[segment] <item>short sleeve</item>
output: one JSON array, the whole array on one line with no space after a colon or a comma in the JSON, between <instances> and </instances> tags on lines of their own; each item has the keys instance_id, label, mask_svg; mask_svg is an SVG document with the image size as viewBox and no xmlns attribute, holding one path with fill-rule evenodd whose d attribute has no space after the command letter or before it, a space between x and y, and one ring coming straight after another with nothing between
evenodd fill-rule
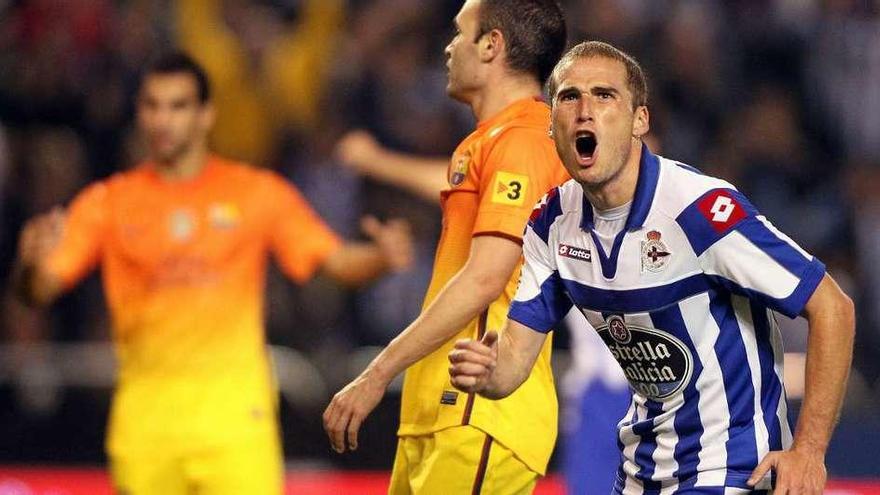
<instances>
[{"instance_id":1,"label":"short sleeve","mask_svg":"<svg viewBox=\"0 0 880 495\"><path fill-rule=\"evenodd\" d=\"M59 245L50 255L47 265L49 272L59 278L64 287L70 288L96 268L100 260L106 235L109 209L108 186L100 181L88 187L75 197L68 209L62 239Z\"/></svg>"},{"instance_id":2,"label":"short sleeve","mask_svg":"<svg viewBox=\"0 0 880 495\"><path fill-rule=\"evenodd\" d=\"M718 285L756 300L767 306L792 318L800 314L825 274L824 264L799 246L791 239L772 225L740 192L733 189L719 188L705 193L681 213L677 220L685 232L705 274Z\"/></svg>"},{"instance_id":3,"label":"short sleeve","mask_svg":"<svg viewBox=\"0 0 880 495\"><path fill-rule=\"evenodd\" d=\"M519 240L534 205L547 191L558 183L560 165L551 140L544 134L532 128L511 128L502 133L487 152L480 169L479 186L479 207L472 235L495 234Z\"/></svg>"},{"instance_id":4,"label":"short sleeve","mask_svg":"<svg viewBox=\"0 0 880 495\"><path fill-rule=\"evenodd\" d=\"M270 246L282 269L290 277L299 283L310 279L330 255L340 248L341 242L337 235L323 222L294 186L278 176L269 174L266 200L271 202L272 220L267 226Z\"/></svg>"},{"instance_id":5,"label":"short sleeve","mask_svg":"<svg viewBox=\"0 0 880 495\"><path fill-rule=\"evenodd\" d=\"M555 218L560 214L558 197L554 188L538 205L527 226L523 238L523 248L524 264L521 272L519 286L509 311L508 317L534 330L545 333L553 329L568 313L573 304L565 289L556 267L555 254L549 247L550 226Z\"/></svg>"}]
</instances>

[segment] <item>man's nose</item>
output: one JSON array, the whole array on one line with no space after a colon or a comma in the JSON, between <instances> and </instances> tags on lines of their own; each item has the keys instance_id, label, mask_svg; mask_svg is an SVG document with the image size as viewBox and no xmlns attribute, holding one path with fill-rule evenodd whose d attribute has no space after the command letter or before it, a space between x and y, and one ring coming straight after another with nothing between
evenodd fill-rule
<instances>
[{"instance_id":1,"label":"man's nose","mask_svg":"<svg viewBox=\"0 0 880 495\"><path fill-rule=\"evenodd\" d=\"M593 120L593 111L592 104L589 98L583 97L578 100L577 114L578 120L584 122Z\"/></svg>"}]
</instances>

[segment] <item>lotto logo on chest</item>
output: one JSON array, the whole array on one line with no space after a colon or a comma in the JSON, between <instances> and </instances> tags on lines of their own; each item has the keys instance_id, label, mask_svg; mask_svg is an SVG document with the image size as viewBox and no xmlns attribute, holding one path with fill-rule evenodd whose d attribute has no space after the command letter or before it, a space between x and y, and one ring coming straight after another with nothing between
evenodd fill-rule
<instances>
[{"instance_id":1,"label":"lotto logo on chest","mask_svg":"<svg viewBox=\"0 0 880 495\"><path fill-rule=\"evenodd\" d=\"M559 244L557 251L558 255L568 258L586 262L591 262L592 258L591 249L582 248L565 244Z\"/></svg>"},{"instance_id":2,"label":"lotto logo on chest","mask_svg":"<svg viewBox=\"0 0 880 495\"><path fill-rule=\"evenodd\" d=\"M667 266L672 254L666 245L662 240L662 234L656 230L651 230L646 235L646 239L641 241L641 273L651 272L656 273L663 271Z\"/></svg>"}]
</instances>

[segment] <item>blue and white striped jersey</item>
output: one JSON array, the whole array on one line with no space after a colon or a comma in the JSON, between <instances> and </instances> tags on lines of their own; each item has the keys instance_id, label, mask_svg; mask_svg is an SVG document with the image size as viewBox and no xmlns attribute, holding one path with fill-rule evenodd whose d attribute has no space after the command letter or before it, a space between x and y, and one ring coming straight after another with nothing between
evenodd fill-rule
<instances>
[{"instance_id":1,"label":"blue and white striped jersey","mask_svg":"<svg viewBox=\"0 0 880 495\"><path fill-rule=\"evenodd\" d=\"M615 493L675 493L711 487L706 493L741 492L752 471L767 452L789 447L791 436L782 381L782 346L773 310L794 318L800 313L825 273L825 266L776 229L730 183L701 174L691 167L652 154L643 146L638 183L625 229L616 237L610 253L605 253L592 228L592 210L580 185L571 180L550 192L535 209L524 236L525 262L518 291L509 313L509 317L539 332L549 332L574 304L585 314L623 369L633 393L632 405L618 427L622 461ZM756 488L770 488L769 475Z\"/></svg>"}]
</instances>

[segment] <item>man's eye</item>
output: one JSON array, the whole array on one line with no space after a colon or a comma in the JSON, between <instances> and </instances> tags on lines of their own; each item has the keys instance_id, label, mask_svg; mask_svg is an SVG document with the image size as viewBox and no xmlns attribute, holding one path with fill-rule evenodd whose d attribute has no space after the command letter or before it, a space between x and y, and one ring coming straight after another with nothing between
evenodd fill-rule
<instances>
[{"instance_id":1,"label":"man's eye","mask_svg":"<svg viewBox=\"0 0 880 495\"><path fill-rule=\"evenodd\" d=\"M597 95L599 99L603 99L604 100L612 98L613 95L609 92L598 92Z\"/></svg>"},{"instance_id":2,"label":"man's eye","mask_svg":"<svg viewBox=\"0 0 880 495\"><path fill-rule=\"evenodd\" d=\"M577 93L569 92L571 93L566 93L560 96L560 100L563 101L572 101L577 99L579 95Z\"/></svg>"}]
</instances>

